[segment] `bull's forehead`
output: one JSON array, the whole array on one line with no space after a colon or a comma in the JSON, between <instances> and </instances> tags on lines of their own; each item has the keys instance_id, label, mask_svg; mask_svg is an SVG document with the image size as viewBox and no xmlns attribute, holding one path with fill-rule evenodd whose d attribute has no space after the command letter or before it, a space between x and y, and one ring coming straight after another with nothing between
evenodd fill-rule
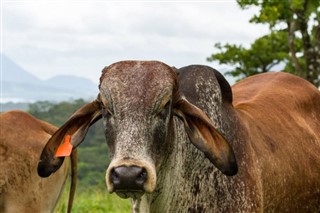
<instances>
[{"instance_id":1,"label":"bull's forehead","mask_svg":"<svg viewBox=\"0 0 320 213\"><path fill-rule=\"evenodd\" d=\"M113 105L117 105L117 110L123 111L143 109L152 107L157 101L165 96L170 95L174 86L176 77L174 71L167 65L161 62L155 61L123 61L111 65L103 70L102 76L100 80L100 89L101 95L107 98Z\"/></svg>"}]
</instances>

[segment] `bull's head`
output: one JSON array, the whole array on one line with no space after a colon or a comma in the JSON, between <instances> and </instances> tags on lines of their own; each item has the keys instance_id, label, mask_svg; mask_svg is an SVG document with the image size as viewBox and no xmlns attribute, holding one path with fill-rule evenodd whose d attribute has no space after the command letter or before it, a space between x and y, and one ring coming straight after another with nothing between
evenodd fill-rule
<instances>
[{"instance_id":1,"label":"bull's head","mask_svg":"<svg viewBox=\"0 0 320 213\"><path fill-rule=\"evenodd\" d=\"M157 180L156 170L170 153L175 136L173 121L173 115L178 116L183 122L190 141L221 171L227 175L233 175L238 171L233 151L223 136L216 130L208 117L203 111L186 100L179 91L178 77L174 69L160 62L152 61L145 62L135 61L124 61L116 63L105 68L100 79L100 93L97 99L78 110L51 138L43 151L39 165L38 170L40 176L47 176L59 168L64 158L53 157L57 149L66 135L71 135L71 143L75 149L84 138L89 126L102 116L104 120L105 133L112 160L106 173L106 184L110 192L115 192L122 197L138 197L146 192L150 193L154 191Z\"/></svg>"}]
</instances>

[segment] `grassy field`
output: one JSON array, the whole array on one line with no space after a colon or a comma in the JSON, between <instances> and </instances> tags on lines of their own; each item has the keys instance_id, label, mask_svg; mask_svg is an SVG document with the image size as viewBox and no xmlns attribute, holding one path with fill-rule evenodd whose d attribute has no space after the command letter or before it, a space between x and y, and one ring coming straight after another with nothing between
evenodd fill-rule
<instances>
[{"instance_id":1,"label":"grassy field","mask_svg":"<svg viewBox=\"0 0 320 213\"><path fill-rule=\"evenodd\" d=\"M103 189L96 187L88 189L76 190L76 193L73 207L71 212L80 213L131 213L131 203L129 199L120 199L117 195L113 194L109 194L106 189ZM66 212L68 196L68 190L65 190L54 212L57 213L64 213ZM68 189L68 187L65 188Z\"/></svg>"}]
</instances>

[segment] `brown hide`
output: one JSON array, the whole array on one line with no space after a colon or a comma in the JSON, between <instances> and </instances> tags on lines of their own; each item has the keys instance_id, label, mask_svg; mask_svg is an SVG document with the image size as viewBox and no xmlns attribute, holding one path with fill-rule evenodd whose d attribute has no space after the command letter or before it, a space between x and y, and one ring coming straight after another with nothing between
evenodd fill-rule
<instances>
[{"instance_id":1,"label":"brown hide","mask_svg":"<svg viewBox=\"0 0 320 213\"><path fill-rule=\"evenodd\" d=\"M0 162L1 166L0 181L0 212L9 213L31 212L36 213L52 212L61 194L70 169L70 159L68 158L59 170L49 178L45 179L38 176L37 171L37 166L40 154L47 141L56 130L57 128L45 122L41 121L22 111L12 111L0 113ZM68 212L71 212L72 203L75 186L73 181L70 193L69 209ZM76 164L73 164L72 172L76 172ZM76 155L72 154L73 161L76 161Z\"/></svg>"},{"instance_id":2,"label":"brown hide","mask_svg":"<svg viewBox=\"0 0 320 213\"><path fill-rule=\"evenodd\" d=\"M239 82L232 87L234 108L238 115L246 130L248 135L246 140L252 148L251 153L246 153L256 162L256 166L248 169L258 176L255 177L261 184L261 193L263 197L262 204L264 212L319 212L320 208L320 93L315 87L302 79L285 73L268 73L251 77Z\"/></svg>"}]
</instances>

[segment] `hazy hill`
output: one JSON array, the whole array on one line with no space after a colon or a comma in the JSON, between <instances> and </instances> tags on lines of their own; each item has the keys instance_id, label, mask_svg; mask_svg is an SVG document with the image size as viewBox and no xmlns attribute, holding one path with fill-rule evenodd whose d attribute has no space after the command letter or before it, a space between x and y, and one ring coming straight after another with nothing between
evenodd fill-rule
<instances>
[{"instance_id":1,"label":"hazy hill","mask_svg":"<svg viewBox=\"0 0 320 213\"><path fill-rule=\"evenodd\" d=\"M1 83L2 89L2 103L11 101L16 102L30 102L43 100L56 101L61 101L75 99L80 98L87 99L91 99L95 98L98 92L98 86L88 79L74 76L67 75L61 76L57 76L47 80L42 80L33 75L10 59L4 55L2 55L2 79Z\"/></svg>"}]
</instances>

